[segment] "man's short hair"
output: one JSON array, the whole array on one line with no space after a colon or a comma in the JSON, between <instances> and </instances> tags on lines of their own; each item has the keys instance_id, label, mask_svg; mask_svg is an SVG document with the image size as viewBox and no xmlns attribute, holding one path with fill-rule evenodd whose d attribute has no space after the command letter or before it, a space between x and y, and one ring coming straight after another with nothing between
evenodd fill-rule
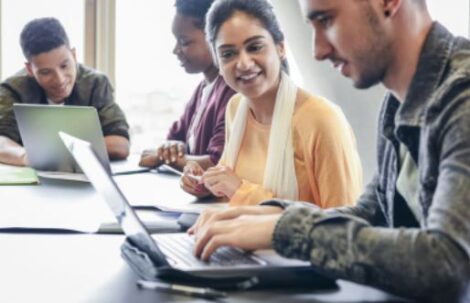
<instances>
[{"instance_id":1,"label":"man's short hair","mask_svg":"<svg viewBox=\"0 0 470 303\"><path fill-rule=\"evenodd\" d=\"M20 36L20 42L23 53L28 62L31 58L31 57L57 48L63 45L70 46L68 37L61 23L55 18L48 17L44 18L34 19L26 24L23 29Z\"/></svg>"},{"instance_id":2,"label":"man's short hair","mask_svg":"<svg viewBox=\"0 0 470 303\"><path fill-rule=\"evenodd\" d=\"M204 29L205 25L205 16L214 0L176 0L175 3L176 10L178 14L195 18L195 23L194 25L198 28Z\"/></svg>"}]
</instances>

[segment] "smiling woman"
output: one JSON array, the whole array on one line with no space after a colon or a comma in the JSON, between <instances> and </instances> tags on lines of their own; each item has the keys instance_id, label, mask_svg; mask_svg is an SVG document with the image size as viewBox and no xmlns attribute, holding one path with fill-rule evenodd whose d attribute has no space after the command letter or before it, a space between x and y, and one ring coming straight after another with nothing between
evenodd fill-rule
<instances>
[{"instance_id":1,"label":"smiling woman","mask_svg":"<svg viewBox=\"0 0 470 303\"><path fill-rule=\"evenodd\" d=\"M196 187L193 180L186 175L182 179L182 185L185 190L199 197L210 194L230 199L230 205L255 204L274 197L293 200L297 199L310 202L324 208L350 204L355 200L362 186L362 171L352 131L341 110L322 97L314 96L299 88L288 74L284 36L271 6L267 0L216 0L207 16L206 32L222 75L228 84L239 93L229 101L226 114L226 143L223 155L218 165L205 171L191 162L184 170L194 175L203 175L198 187L203 184L204 188Z\"/></svg>"}]
</instances>

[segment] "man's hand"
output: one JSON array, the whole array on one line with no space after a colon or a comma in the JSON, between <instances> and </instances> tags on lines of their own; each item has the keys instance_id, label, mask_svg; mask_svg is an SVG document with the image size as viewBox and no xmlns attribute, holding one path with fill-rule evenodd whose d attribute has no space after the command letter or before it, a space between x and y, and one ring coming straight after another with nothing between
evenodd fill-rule
<instances>
[{"instance_id":1,"label":"man's hand","mask_svg":"<svg viewBox=\"0 0 470 303\"><path fill-rule=\"evenodd\" d=\"M187 231L190 234L197 234L199 230L203 229L214 222L234 219L243 215L264 215L277 214L282 213L283 209L279 207L273 206L242 206L238 207L233 207L226 209L206 209L202 211L194 225Z\"/></svg>"},{"instance_id":2,"label":"man's hand","mask_svg":"<svg viewBox=\"0 0 470 303\"><path fill-rule=\"evenodd\" d=\"M28 166L29 162L27 156L26 151L23 146L20 145L16 142L9 138L5 136L0 136L0 163L3 163L11 165L20 166Z\"/></svg>"},{"instance_id":3,"label":"man's hand","mask_svg":"<svg viewBox=\"0 0 470 303\"><path fill-rule=\"evenodd\" d=\"M205 225L200 229L196 235L196 241L194 249L194 255L205 261L209 260L212 253L218 248L222 246L231 246L250 251L260 249L267 249L272 247L272 239L275 226L281 215L282 214L276 214L272 215L244 215L235 219L216 221Z\"/></svg>"},{"instance_id":4,"label":"man's hand","mask_svg":"<svg viewBox=\"0 0 470 303\"><path fill-rule=\"evenodd\" d=\"M22 157L22 165L25 166L29 166L29 161L26 153L26 151Z\"/></svg>"}]
</instances>

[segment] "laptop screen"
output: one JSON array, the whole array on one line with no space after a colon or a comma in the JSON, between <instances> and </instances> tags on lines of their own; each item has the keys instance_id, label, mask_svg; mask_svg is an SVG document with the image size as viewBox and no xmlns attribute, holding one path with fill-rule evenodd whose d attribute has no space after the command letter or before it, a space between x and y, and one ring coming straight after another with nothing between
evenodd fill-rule
<instances>
[{"instance_id":1,"label":"laptop screen","mask_svg":"<svg viewBox=\"0 0 470 303\"><path fill-rule=\"evenodd\" d=\"M144 226L110 175L105 169L98 159L89 143L61 132L59 134L63 142L96 190L103 198L112 211L121 227L128 238L134 245L151 256L154 262L159 262L155 265L167 265L168 263L163 254L157 246Z\"/></svg>"},{"instance_id":2,"label":"laptop screen","mask_svg":"<svg viewBox=\"0 0 470 303\"><path fill-rule=\"evenodd\" d=\"M94 107L80 106L65 106L33 104L13 104L14 110L22 140L27 153L30 164L36 169L42 171L81 172L70 154L64 147L58 135L59 130L85 140L91 143L101 162L109 169L109 160L101 127L96 109Z\"/></svg>"}]
</instances>

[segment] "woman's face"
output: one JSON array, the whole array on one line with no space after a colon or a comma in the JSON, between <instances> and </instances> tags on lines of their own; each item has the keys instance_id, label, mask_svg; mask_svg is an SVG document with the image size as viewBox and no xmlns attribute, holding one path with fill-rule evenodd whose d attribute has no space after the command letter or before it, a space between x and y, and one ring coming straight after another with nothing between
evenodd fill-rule
<instances>
[{"instance_id":1,"label":"woman's face","mask_svg":"<svg viewBox=\"0 0 470 303\"><path fill-rule=\"evenodd\" d=\"M185 16L180 14L176 14L173 21L172 27L172 31L176 39L176 44L173 50L173 52L177 57L181 65L187 73L197 73L204 72L214 66L209 47L206 41L203 29L199 28L195 26L196 19L193 17Z\"/></svg>"},{"instance_id":2,"label":"woman's face","mask_svg":"<svg viewBox=\"0 0 470 303\"><path fill-rule=\"evenodd\" d=\"M249 99L253 101L267 97L276 95L280 77L281 64L281 60L285 55L284 45L275 43L269 31L265 29L259 21L253 17L242 12L237 12L226 21L222 25L216 37L214 44L215 51L220 71L226 81L233 89L242 94Z\"/></svg>"}]
</instances>

